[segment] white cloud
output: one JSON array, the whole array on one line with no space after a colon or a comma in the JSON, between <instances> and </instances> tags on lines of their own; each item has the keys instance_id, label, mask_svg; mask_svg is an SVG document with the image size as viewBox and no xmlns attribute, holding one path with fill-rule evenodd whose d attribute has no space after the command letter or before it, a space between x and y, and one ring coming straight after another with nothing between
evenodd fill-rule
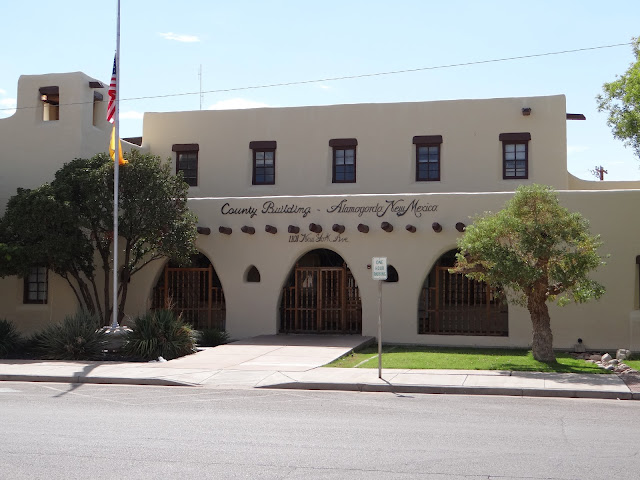
<instances>
[{"instance_id":1,"label":"white cloud","mask_svg":"<svg viewBox=\"0 0 640 480\"><path fill-rule=\"evenodd\" d=\"M321 84L317 86L321 89L327 90L332 88L331 87L327 85Z\"/></svg>"},{"instance_id":2,"label":"white cloud","mask_svg":"<svg viewBox=\"0 0 640 480\"><path fill-rule=\"evenodd\" d=\"M568 146L567 147L567 154L570 155L578 153L581 153L589 150L589 146L577 145L570 145Z\"/></svg>"},{"instance_id":3,"label":"white cloud","mask_svg":"<svg viewBox=\"0 0 640 480\"><path fill-rule=\"evenodd\" d=\"M144 114L143 112L133 111L129 111L127 112L123 112L119 113L119 118L122 119L143 119Z\"/></svg>"},{"instance_id":4,"label":"white cloud","mask_svg":"<svg viewBox=\"0 0 640 480\"><path fill-rule=\"evenodd\" d=\"M7 92L3 89L0 89L0 95L6 95Z\"/></svg>"},{"instance_id":5,"label":"white cloud","mask_svg":"<svg viewBox=\"0 0 640 480\"><path fill-rule=\"evenodd\" d=\"M215 103L208 107L209 110L224 110L243 109L260 108L271 107L273 106L264 103L242 98L231 98L233 99L222 100Z\"/></svg>"},{"instance_id":6,"label":"white cloud","mask_svg":"<svg viewBox=\"0 0 640 480\"><path fill-rule=\"evenodd\" d=\"M172 32L165 33L159 33L159 35L168 40L172 40L185 43L192 43L201 41L199 37L194 35L177 34Z\"/></svg>"},{"instance_id":7,"label":"white cloud","mask_svg":"<svg viewBox=\"0 0 640 480\"><path fill-rule=\"evenodd\" d=\"M0 116L5 117L11 116L15 113L15 109L17 102L17 98L4 98L0 100ZM5 91L0 90L0 93L3 93Z\"/></svg>"}]
</instances>

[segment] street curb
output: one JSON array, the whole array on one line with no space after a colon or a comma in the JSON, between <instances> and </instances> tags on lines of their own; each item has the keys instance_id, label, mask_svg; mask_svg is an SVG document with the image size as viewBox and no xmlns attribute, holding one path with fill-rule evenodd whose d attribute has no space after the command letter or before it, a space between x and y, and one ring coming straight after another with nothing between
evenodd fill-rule
<instances>
[{"instance_id":1,"label":"street curb","mask_svg":"<svg viewBox=\"0 0 640 480\"><path fill-rule=\"evenodd\" d=\"M159 378L140 378L102 377L60 376L28 375L17 375L4 374L0 376L0 381L29 382L73 383L74 384L111 384L134 385L161 386L181 386L194 387L199 385L191 383Z\"/></svg>"},{"instance_id":2,"label":"street curb","mask_svg":"<svg viewBox=\"0 0 640 480\"><path fill-rule=\"evenodd\" d=\"M640 400L640 393L634 394L627 392L567 390L553 389L538 389L503 387L473 387L451 386L399 385L384 385L361 383L353 383L355 384L323 382L314 383L302 382L292 382L283 384L263 385L255 388L270 389L326 390L345 391L370 392L405 393L434 394L478 395L533 397L582 398L632 400Z\"/></svg>"}]
</instances>

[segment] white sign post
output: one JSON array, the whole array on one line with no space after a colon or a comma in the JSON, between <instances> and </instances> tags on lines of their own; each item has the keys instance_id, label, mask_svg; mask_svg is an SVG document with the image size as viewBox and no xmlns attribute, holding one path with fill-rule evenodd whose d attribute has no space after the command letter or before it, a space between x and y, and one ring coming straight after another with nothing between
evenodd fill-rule
<instances>
[{"instance_id":1,"label":"white sign post","mask_svg":"<svg viewBox=\"0 0 640 480\"><path fill-rule=\"evenodd\" d=\"M382 307L382 282L387 279L387 257L372 257L372 279L378 281L378 356L378 370L379 378L382 379L382 364L381 360L382 352L382 341L381 337L382 333L382 323L381 319Z\"/></svg>"}]
</instances>

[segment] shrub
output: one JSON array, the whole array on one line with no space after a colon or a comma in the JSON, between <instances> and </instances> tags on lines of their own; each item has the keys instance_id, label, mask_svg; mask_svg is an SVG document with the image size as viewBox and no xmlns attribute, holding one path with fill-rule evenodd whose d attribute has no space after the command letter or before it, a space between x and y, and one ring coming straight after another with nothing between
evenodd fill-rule
<instances>
[{"instance_id":1,"label":"shrub","mask_svg":"<svg viewBox=\"0 0 640 480\"><path fill-rule=\"evenodd\" d=\"M197 342L198 346L214 347L220 345L228 343L230 339L229 334L225 331L217 329L204 329L197 332Z\"/></svg>"},{"instance_id":2,"label":"shrub","mask_svg":"<svg viewBox=\"0 0 640 480\"><path fill-rule=\"evenodd\" d=\"M3 358L19 349L22 343L22 340L14 325L11 321L4 319L0 319L0 358Z\"/></svg>"},{"instance_id":3,"label":"shrub","mask_svg":"<svg viewBox=\"0 0 640 480\"><path fill-rule=\"evenodd\" d=\"M101 330L99 317L88 313L82 310L74 315L65 317L61 323L51 325L31 337L29 341L30 346L34 353L42 358L64 360L83 360L100 358L107 343L106 334Z\"/></svg>"},{"instance_id":4,"label":"shrub","mask_svg":"<svg viewBox=\"0 0 640 480\"><path fill-rule=\"evenodd\" d=\"M168 360L196 352L196 335L191 326L182 321L181 315L176 317L175 313L169 310L155 310L136 318L131 332L127 333L125 343L123 347L123 352L130 356L147 360L155 359L161 356Z\"/></svg>"}]
</instances>

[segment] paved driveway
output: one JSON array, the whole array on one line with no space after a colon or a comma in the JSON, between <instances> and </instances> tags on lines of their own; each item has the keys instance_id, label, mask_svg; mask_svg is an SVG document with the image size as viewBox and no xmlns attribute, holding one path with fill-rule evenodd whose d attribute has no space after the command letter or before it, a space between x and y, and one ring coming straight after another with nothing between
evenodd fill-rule
<instances>
[{"instance_id":1,"label":"paved driveway","mask_svg":"<svg viewBox=\"0 0 640 480\"><path fill-rule=\"evenodd\" d=\"M293 371L307 371L324 365L348 353L352 350L362 345L374 341L373 337L350 335L263 335L212 348L206 348L195 354L173 360L163 365L179 368L203 368L211 370Z\"/></svg>"}]
</instances>

